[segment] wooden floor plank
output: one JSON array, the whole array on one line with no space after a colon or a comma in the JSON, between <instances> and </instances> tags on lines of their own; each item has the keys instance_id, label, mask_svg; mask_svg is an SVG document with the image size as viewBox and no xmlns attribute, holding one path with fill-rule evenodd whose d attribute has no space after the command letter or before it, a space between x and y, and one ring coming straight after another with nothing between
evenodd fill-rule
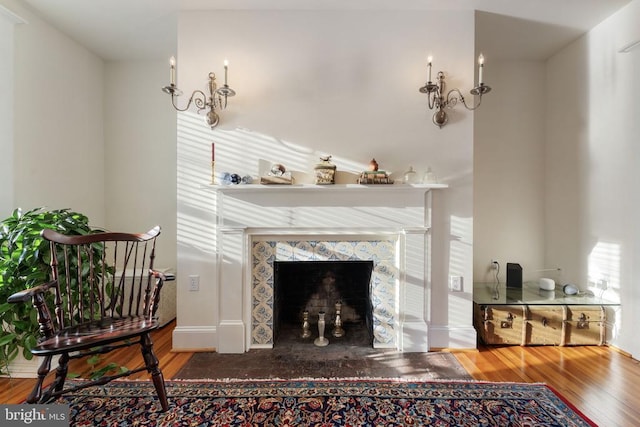
<instances>
[{"instance_id":1,"label":"wooden floor plank","mask_svg":"<svg viewBox=\"0 0 640 427\"><path fill-rule=\"evenodd\" d=\"M640 363L624 354L607 347L590 346L570 347L538 346L525 347L517 346L481 346L475 351L454 352L457 358L475 380L510 382L538 382L548 384L593 421L602 426L640 426ZM174 378L191 356L190 352L172 352L172 332L175 326L173 322L153 334L154 346L166 379ZM0 378L0 403L21 403L31 389L35 380ZM119 350L108 359L132 369L143 364L142 357L135 347ZM70 367L70 371L86 375L91 369L84 361L75 361ZM148 379L145 371L129 377L135 379Z\"/></svg>"}]
</instances>

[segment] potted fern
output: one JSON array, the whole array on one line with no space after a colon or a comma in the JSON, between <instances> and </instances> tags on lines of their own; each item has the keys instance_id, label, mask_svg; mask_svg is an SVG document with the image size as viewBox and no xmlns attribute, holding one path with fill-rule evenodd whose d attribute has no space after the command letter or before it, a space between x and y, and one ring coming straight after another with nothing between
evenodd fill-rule
<instances>
[{"instance_id":1,"label":"potted fern","mask_svg":"<svg viewBox=\"0 0 640 427\"><path fill-rule=\"evenodd\" d=\"M11 215L0 223L0 374L9 375L9 365L21 353L24 359L30 360L34 357L29 350L36 345L39 335L36 313L29 304L9 304L6 299L14 293L48 281L50 254L49 244L39 235L44 228L52 229L64 234L75 235L89 234L93 231L88 224L88 218L84 215L67 209L55 210L47 210L42 207L25 212L17 208Z\"/></svg>"}]
</instances>

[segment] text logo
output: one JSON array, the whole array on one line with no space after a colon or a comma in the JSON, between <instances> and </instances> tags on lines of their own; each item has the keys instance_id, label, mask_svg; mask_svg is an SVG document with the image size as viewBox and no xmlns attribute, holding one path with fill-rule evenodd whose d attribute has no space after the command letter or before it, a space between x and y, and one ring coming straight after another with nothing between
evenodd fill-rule
<instances>
[{"instance_id":1,"label":"text logo","mask_svg":"<svg viewBox=\"0 0 640 427\"><path fill-rule=\"evenodd\" d=\"M50 404L52 405L32 405L25 404L21 405L0 405L0 426L26 426L49 427L69 427L69 415L70 411L68 405Z\"/></svg>"}]
</instances>

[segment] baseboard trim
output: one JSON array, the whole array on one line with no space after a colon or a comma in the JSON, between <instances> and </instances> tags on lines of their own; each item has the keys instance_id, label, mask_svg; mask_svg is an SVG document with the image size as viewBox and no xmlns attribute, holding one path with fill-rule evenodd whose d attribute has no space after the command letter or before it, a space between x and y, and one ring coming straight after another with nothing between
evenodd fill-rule
<instances>
[{"instance_id":1,"label":"baseboard trim","mask_svg":"<svg viewBox=\"0 0 640 427\"><path fill-rule=\"evenodd\" d=\"M430 348L430 352L456 353L477 353L479 350L476 348L455 348L445 347L439 348L441 347Z\"/></svg>"},{"instance_id":2,"label":"baseboard trim","mask_svg":"<svg viewBox=\"0 0 640 427\"><path fill-rule=\"evenodd\" d=\"M172 336L172 351L178 352L187 351L194 351L194 349L198 349L201 351L208 351L208 349L215 349L217 346L217 328L214 326L176 326L173 331Z\"/></svg>"},{"instance_id":3,"label":"baseboard trim","mask_svg":"<svg viewBox=\"0 0 640 427\"><path fill-rule=\"evenodd\" d=\"M612 350L625 356L637 361L639 359L634 358L632 354L614 345L609 344L605 343L605 346L609 347Z\"/></svg>"},{"instance_id":4,"label":"baseboard trim","mask_svg":"<svg viewBox=\"0 0 640 427\"><path fill-rule=\"evenodd\" d=\"M472 325L468 326L430 325L429 327L429 337L430 349L435 348L460 349L465 349L476 348L477 344L477 332Z\"/></svg>"}]
</instances>

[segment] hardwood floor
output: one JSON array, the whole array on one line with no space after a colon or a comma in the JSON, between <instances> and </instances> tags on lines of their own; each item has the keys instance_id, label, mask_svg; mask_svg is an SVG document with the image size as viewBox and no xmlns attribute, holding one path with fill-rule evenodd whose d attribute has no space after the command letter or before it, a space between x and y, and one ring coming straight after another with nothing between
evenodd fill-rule
<instances>
[{"instance_id":1,"label":"hardwood floor","mask_svg":"<svg viewBox=\"0 0 640 427\"><path fill-rule=\"evenodd\" d=\"M472 376L478 380L509 382L543 382L552 387L599 426L640 426L640 365L638 361L608 347L588 346L567 347L539 346L522 347L518 346L489 347L482 346L476 351L462 352L456 353L457 358Z\"/></svg>"},{"instance_id":2,"label":"hardwood floor","mask_svg":"<svg viewBox=\"0 0 640 427\"><path fill-rule=\"evenodd\" d=\"M610 348L593 346L571 347L538 346L526 347L515 346L495 347L481 346L476 350L454 352L457 358L469 373L477 380L516 382L544 382L562 394L565 398L599 426L640 426L640 362ZM154 333L154 344L166 379L173 379L192 354L171 352L171 337L175 322ZM36 380L0 378L0 403L21 403L30 390ZM119 350L113 359L118 363L133 368L142 365L142 359L135 347ZM85 374L90 370L86 362L76 361L70 368L70 372ZM148 378L143 371L129 378L136 379Z\"/></svg>"}]
</instances>

